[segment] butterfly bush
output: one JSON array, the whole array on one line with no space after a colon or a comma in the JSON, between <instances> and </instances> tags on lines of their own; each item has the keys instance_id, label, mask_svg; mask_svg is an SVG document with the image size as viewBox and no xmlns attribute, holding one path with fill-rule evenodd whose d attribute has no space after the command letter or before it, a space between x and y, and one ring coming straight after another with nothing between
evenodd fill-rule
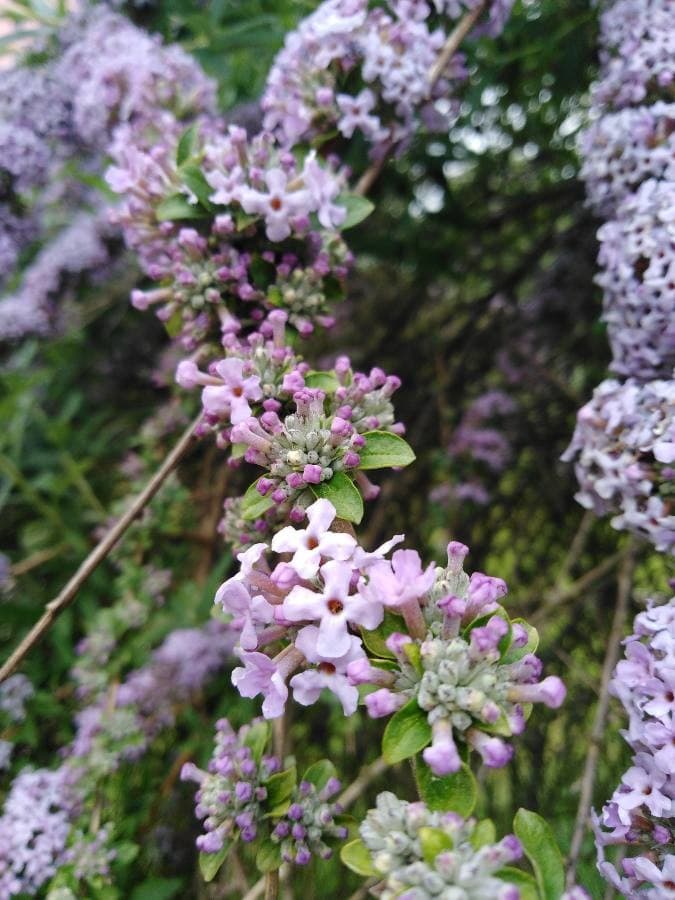
<instances>
[{"instance_id":1,"label":"butterfly bush","mask_svg":"<svg viewBox=\"0 0 675 900\"><path fill-rule=\"evenodd\" d=\"M577 498L582 505L602 515L619 510L611 522L615 527L628 530L648 538L660 551L672 553L675 546L675 517L672 506L675 487L675 381L660 380L641 384L631 380L624 383L607 379L597 388L591 401L579 411L576 432L564 458L576 458L575 469L580 487Z\"/></svg>"},{"instance_id":2,"label":"butterfly bush","mask_svg":"<svg viewBox=\"0 0 675 900\"><path fill-rule=\"evenodd\" d=\"M675 376L675 233L674 229L675 187L673 164L673 83L672 48L675 37L669 5L665 0L621 0L606 7L601 16L601 70L593 95L595 121L580 140L589 199L599 212L612 217L598 229L600 272L596 279L604 294L603 312L613 356L611 367L625 382L609 380L598 387L592 400L580 410L574 438L564 458L577 460L576 471L581 485L577 500L600 514L615 513L611 524L649 538L660 551L673 551L675 518L672 514L672 457L667 448L672 438Z\"/></svg>"},{"instance_id":3,"label":"butterfly bush","mask_svg":"<svg viewBox=\"0 0 675 900\"><path fill-rule=\"evenodd\" d=\"M270 545L260 542L239 554L241 570L221 586L214 600L232 617L230 625L239 635L238 653L243 665L234 669L231 680L244 697L263 695L262 714L269 719L282 715L290 688L297 703L313 705L325 689L336 695L346 716L355 713L359 700L359 684L376 688L365 696L365 704L371 717L387 716L405 707L419 722L427 745L423 757L436 775L447 775L461 767L457 740L478 752L488 766L502 767L511 759L512 749L503 738L522 733L525 726L525 704L539 702L557 708L565 697L562 682L554 675L540 681L542 664L534 654L537 634L522 622L511 622L498 601L507 592L503 580L478 573L465 574L461 565L468 549L457 542L449 544L447 567L423 566L417 551L397 549L387 558L402 536L397 536L371 553L364 550L350 533L329 530L337 517L330 501L319 499L307 509L307 528L287 526L273 537Z\"/></svg>"},{"instance_id":4,"label":"butterfly bush","mask_svg":"<svg viewBox=\"0 0 675 900\"><path fill-rule=\"evenodd\" d=\"M675 709L674 693L675 689L675 597L663 604L650 603L647 610L636 617L633 632L625 641L625 659L618 663L611 684L611 691L621 702L628 716L628 728L623 734L633 753L632 763L611 799L594 821L599 871L623 896L658 899L675 896L675 866L673 818L675 759L673 732ZM606 856L606 849L616 845L625 845L636 854L623 859L618 869Z\"/></svg>"}]
</instances>

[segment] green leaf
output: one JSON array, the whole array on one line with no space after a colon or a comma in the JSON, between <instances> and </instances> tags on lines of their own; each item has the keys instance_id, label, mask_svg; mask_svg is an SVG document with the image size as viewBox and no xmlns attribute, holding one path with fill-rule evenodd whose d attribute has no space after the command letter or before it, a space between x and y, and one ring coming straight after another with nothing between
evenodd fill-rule
<instances>
[{"instance_id":1,"label":"green leaf","mask_svg":"<svg viewBox=\"0 0 675 900\"><path fill-rule=\"evenodd\" d=\"M253 283L261 290L266 290L274 283L276 276L276 267L258 255L255 255L252 260L249 266L249 274Z\"/></svg>"},{"instance_id":2,"label":"green leaf","mask_svg":"<svg viewBox=\"0 0 675 900\"><path fill-rule=\"evenodd\" d=\"M189 203L187 198L181 194L175 194L166 198L159 203L155 211L155 216L158 222L167 221L193 219L201 219L206 217L207 213L200 206Z\"/></svg>"},{"instance_id":3,"label":"green leaf","mask_svg":"<svg viewBox=\"0 0 675 900\"><path fill-rule=\"evenodd\" d=\"M275 504L269 494L264 496L259 493L257 486L259 478L246 489L242 503L241 512L242 518L246 520L253 520L259 518L269 509Z\"/></svg>"},{"instance_id":4,"label":"green leaf","mask_svg":"<svg viewBox=\"0 0 675 900\"><path fill-rule=\"evenodd\" d=\"M507 883L512 884L519 888L520 892L520 900L540 900L540 896L534 878L529 874L513 867L504 867L496 873L496 876Z\"/></svg>"},{"instance_id":5,"label":"green leaf","mask_svg":"<svg viewBox=\"0 0 675 900\"><path fill-rule=\"evenodd\" d=\"M180 891L183 886L183 882L178 878L150 878L137 885L133 890L130 896L129 900L170 900Z\"/></svg>"},{"instance_id":6,"label":"green leaf","mask_svg":"<svg viewBox=\"0 0 675 900\"><path fill-rule=\"evenodd\" d=\"M115 861L121 864L126 865L132 862L138 855L140 851L139 845L131 842L126 841L116 845L115 848Z\"/></svg>"},{"instance_id":7,"label":"green leaf","mask_svg":"<svg viewBox=\"0 0 675 900\"><path fill-rule=\"evenodd\" d=\"M305 385L310 388L320 389L328 393L334 393L340 385L338 380L334 373L330 372L314 371L309 371L304 377Z\"/></svg>"},{"instance_id":8,"label":"green leaf","mask_svg":"<svg viewBox=\"0 0 675 900\"><path fill-rule=\"evenodd\" d=\"M210 882L215 878L226 859L228 854L235 841L227 841L218 853L207 853L201 852L199 855L199 867L203 878L206 883Z\"/></svg>"},{"instance_id":9,"label":"green leaf","mask_svg":"<svg viewBox=\"0 0 675 900\"><path fill-rule=\"evenodd\" d=\"M203 207L207 209L212 208L212 203L210 197L214 190L205 177L200 167L193 163L187 163L180 168L178 174L184 184L197 198Z\"/></svg>"},{"instance_id":10,"label":"green leaf","mask_svg":"<svg viewBox=\"0 0 675 900\"><path fill-rule=\"evenodd\" d=\"M541 900L558 900L564 891L565 883L563 859L550 827L546 821L536 813L520 808L514 819L514 830L533 868Z\"/></svg>"},{"instance_id":11,"label":"green leaf","mask_svg":"<svg viewBox=\"0 0 675 900\"><path fill-rule=\"evenodd\" d=\"M431 737L431 728L427 720L427 715L418 705L416 699L412 699L392 716L387 725L383 734L382 745L383 756L386 762L391 765L413 756L429 744Z\"/></svg>"},{"instance_id":12,"label":"green leaf","mask_svg":"<svg viewBox=\"0 0 675 900\"><path fill-rule=\"evenodd\" d=\"M266 802L269 807L276 807L288 800L297 785L297 770L294 766L281 772L275 774L270 777L266 783L267 795Z\"/></svg>"},{"instance_id":13,"label":"green leaf","mask_svg":"<svg viewBox=\"0 0 675 900\"><path fill-rule=\"evenodd\" d=\"M510 647L503 656L501 661L504 665L519 661L527 654L536 652L538 646L539 638L537 630L522 618L516 618L511 621L512 626L518 624L528 631L528 640L525 646L519 647Z\"/></svg>"},{"instance_id":14,"label":"green leaf","mask_svg":"<svg viewBox=\"0 0 675 900\"><path fill-rule=\"evenodd\" d=\"M196 154L198 143L198 129L196 124L193 124L182 133L177 146L176 159L177 166L180 166Z\"/></svg>"},{"instance_id":15,"label":"green leaf","mask_svg":"<svg viewBox=\"0 0 675 900\"><path fill-rule=\"evenodd\" d=\"M266 721L260 721L250 726L243 739L243 744L251 750L254 759L258 764L260 763L270 736L270 724Z\"/></svg>"},{"instance_id":16,"label":"green leaf","mask_svg":"<svg viewBox=\"0 0 675 900\"><path fill-rule=\"evenodd\" d=\"M490 844L495 843L496 839L496 832L494 824L491 819L484 819L476 824L470 838L471 845L477 850Z\"/></svg>"},{"instance_id":17,"label":"green leaf","mask_svg":"<svg viewBox=\"0 0 675 900\"><path fill-rule=\"evenodd\" d=\"M415 774L420 796L431 810L442 812L453 811L464 817L471 815L477 801L477 787L474 775L464 762L459 771L450 775L440 777L435 775L427 764L419 758L415 763Z\"/></svg>"},{"instance_id":18,"label":"green leaf","mask_svg":"<svg viewBox=\"0 0 675 900\"><path fill-rule=\"evenodd\" d=\"M386 640L392 633L401 632L405 628L403 620L401 616L395 614L389 610L385 610L383 622L375 629L371 630L361 629L361 635L364 643L367 648L376 658L380 658L393 660L396 658L386 645Z\"/></svg>"},{"instance_id":19,"label":"green leaf","mask_svg":"<svg viewBox=\"0 0 675 900\"><path fill-rule=\"evenodd\" d=\"M374 210L374 204L369 200L356 194L343 193L338 196L336 200L337 204L343 206L347 211L346 219L340 227L341 231L351 228L355 226L367 218Z\"/></svg>"},{"instance_id":20,"label":"green leaf","mask_svg":"<svg viewBox=\"0 0 675 900\"><path fill-rule=\"evenodd\" d=\"M279 868L282 862L281 849L280 845L275 843L270 840L266 840L261 845L256 856L256 865L260 872L265 873Z\"/></svg>"},{"instance_id":21,"label":"green leaf","mask_svg":"<svg viewBox=\"0 0 675 900\"><path fill-rule=\"evenodd\" d=\"M366 470L394 467L405 467L415 460L415 455L409 444L401 437L393 433L382 431L372 431L364 434L365 444L359 451L360 461L359 468Z\"/></svg>"},{"instance_id":22,"label":"green leaf","mask_svg":"<svg viewBox=\"0 0 675 900\"><path fill-rule=\"evenodd\" d=\"M370 854L365 845L361 839L357 839L344 845L340 852L340 857L343 864L356 873L362 876L369 877L378 874L373 865Z\"/></svg>"},{"instance_id":23,"label":"green leaf","mask_svg":"<svg viewBox=\"0 0 675 900\"><path fill-rule=\"evenodd\" d=\"M360 523L364 513L363 500L353 481L343 472L335 472L332 478L319 484L310 486L315 497L329 500L335 508L338 517L356 524Z\"/></svg>"},{"instance_id":24,"label":"green leaf","mask_svg":"<svg viewBox=\"0 0 675 900\"><path fill-rule=\"evenodd\" d=\"M183 315L181 309L177 309L165 323L165 329L170 337L176 337L182 331L183 325Z\"/></svg>"},{"instance_id":25,"label":"green leaf","mask_svg":"<svg viewBox=\"0 0 675 900\"><path fill-rule=\"evenodd\" d=\"M439 854L453 848L453 841L449 834L439 828L427 827L421 827L418 834L423 857L426 863L431 866Z\"/></svg>"},{"instance_id":26,"label":"green leaf","mask_svg":"<svg viewBox=\"0 0 675 900\"><path fill-rule=\"evenodd\" d=\"M322 759L311 765L305 772L302 777L302 781L307 781L313 784L319 792L324 788L330 779L337 777L337 771L333 763L327 759Z\"/></svg>"}]
</instances>

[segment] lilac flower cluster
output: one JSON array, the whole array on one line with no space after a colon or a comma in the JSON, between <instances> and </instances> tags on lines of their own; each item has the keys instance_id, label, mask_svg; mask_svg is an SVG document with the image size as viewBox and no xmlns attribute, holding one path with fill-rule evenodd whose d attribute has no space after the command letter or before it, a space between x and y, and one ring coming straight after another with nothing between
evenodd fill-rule
<instances>
[{"instance_id":1,"label":"lilac flower cluster","mask_svg":"<svg viewBox=\"0 0 675 900\"><path fill-rule=\"evenodd\" d=\"M675 37L670 6L665 0L619 0L606 8L601 17L601 72L593 93L596 120L582 138L583 170L590 200L601 213L613 217L599 229L601 271L596 280L604 292L604 314L613 356L612 369L627 380L624 386L609 380L598 387L592 400L579 412L576 433L564 459L579 456L576 468L582 489L576 497L586 506L602 513L617 511L612 524L649 537L660 550L673 550L675 517L671 516L672 461L661 447L671 439L675 376L675 180L674 155L675 107L672 102L675 71L671 60Z\"/></svg>"},{"instance_id":2,"label":"lilac flower cluster","mask_svg":"<svg viewBox=\"0 0 675 900\"><path fill-rule=\"evenodd\" d=\"M461 570L467 547L450 543L448 568L423 567L417 552L398 549L389 561L387 554L403 538L399 535L373 552L366 552L349 533L330 531L336 512L327 500L318 500L307 510L308 528L285 527L272 538L271 551L291 556L270 569L266 557L268 546L259 542L240 554L241 571L222 585L215 599L233 618L230 626L239 632L239 655L244 665L233 670L232 681L244 697L263 695L263 716L273 718L282 714L290 686L298 703L311 706L326 688L337 696L346 716L355 713L359 699L358 684L371 684L378 688L364 699L371 717L387 716L409 703L416 707L420 720L428 722L431 745L424 752L424 759L437 775L457 771L461 763L455 740L459 738L479 753L488 766L504 766L513 753L502 737L521 733L525 726L524 704L539 702L557 708L566 694L561 681L553 675L539 682L542 665L533 653L537 634L519 622L510 623L498 601L507 591L503 581L476 572L470 577ZM386 639L387 669L371 664L355 628L360 628L368 647L368 632L376 631L385 618L385 609L397 625ZM272 658L259 648L282 642L282 649Z\"/></svg>"},{"instance_id":3,"label":"lilac flower cluster","mask_svg":"<svg viewBox=\"0 0 675 900\"><path fill-rule=\"evenodd\" d=\"M675 597L663 605L652 604L635 618L634 633L625 640L625 659L618 663L611 686L612 692L620 699L629 718L629 730L622 732L633 752L632 763L610 801L594 821L599 871L624 896L657 900L675 896L675 866L673 813L675 797L675 699ZM625 844L639 853L621 860L622 873L605 857L606 847Z\"/></svg>"},{"instance_id":4,"label":"lilac flower cluster","mask_svg":"<svg viewBox=\"0 0 675 900\"><path fill-rule=\"evenodd\" d=\"M31 681L23 674L17 674L12 676L0 685L0 725L8 724L10 726L25 720L25 704L33 696L34 690ZM14 742L0 737L0 771L9 769L14 747ZM4 732L0 727L0 736ZM11 737L11 730L6 734Z\"/></svg>"},{"instance_id":5,"label":"lilac flower cluster","mask_svg":"<svg viewBox=\"0 0 675 900\"><path fill-rule=\"evenodd\" d=\"M675 380L650 381L643 384L631 379L624 383L606 379L595 391L592 400L580 410L572 442L563 458L568 460L576 457L575 468L580 487L576 498L583 506L601 515L618 511L612 522L615 527L628 530L647 538L662 552L675 553L675 513L672 506L675 493Z\"/></svg>"},{"instance_id":6,"label":"lilac flower cluster","mask_svg":"<svg viewBox=\"0 0 675 900\"><path fill-rule=\"evenodd\" d=\"M347 210L338 197L345 185L345 175L311 151L300 164L295 155L277 147L269 134L263 133L249 140L244 130L232 125L224 132L213 119L191 133L195 141L184 161L182 131L169 121L151 144L134 128L120 133L111 153L115 162L106 175L111 188L125 197L115 218L121 224L127 244L137 252L144 271L159 286L133 292L132 302L140 310L155 307L158 315L191 351L220 335L224 340L243 329L255 328L276 307L286 310L290 321L302 335L310 334L316 324L331 325L328 308L350 266L351 257L337 230L346 220ZM194 227L186 227L185 219L195 219Z\"/></svg>"},{"instance_id":7,"label":"lilac flower cluster","mask_svg":"<svg viewBox=\"0 0 675 900\"><path fill-rule=\"evenodd\" d=\"M166 47L121 16L101 6L67 20L54 37L54 50L41 65L32 66L24 62L0 74L0 188L9 201L0 205L0 271L8 276L17 262L21 249L49 228L49 205L66 203L81 210L69 226L56 235L29 268L19 288L0 303L0 339L14 340L28 333L46 334L54 324L52 304L66 277L100 269L108 259L106 240L111 232L105 212L88 213L93 198L62 171L63 163L75 157L83 170L99 167L102 153L106 153L118 127L129 124L141 129L154 123L161 111L188 122L197 113L215 113L215 87L188 54L175 46ZM101 208L100 198L94 198L93 206Z\"/></svg>"},{"instance_id":8,"label":"lilac flower cluster","mask_svg":"<svg viewBox=\"0 0 675 900\"><path fill-rule=\"evenodd\" d=\"M275 756L263 756L257 761L254 751L261 722L255 719L235 732L227 719L221 719L216 724L216 744L206 772L191 763L186 763L181 770L181 779L195 781L199 786L196 796L196 816L203 820L204 834L197 838L197 848L206 853L218 853L225 844L239 837L247 843L256 839L264 814L262 803L268 797L267 785L269 778L281 769L279 761Z\"/></svg>"},{"instance_id":9,"label":"lilac flower cluster","mask_svg":"<svg viewBox=\"0 0 675 900\"><path fill-rule=\"evenodd\" d=\"M452 499L461 502L469 501L481 505L488 504L490 497L482 472L486 471L490 477L503 471L511 457L511 447L505 434L490 422L512 415L516 407L512 397L500 390L488 390L469 404L452 436L447 449L448 455L459 470L458 477L454 483L440 486L432 491L431 498L436 501L447 502Z\"/></svg>"},{"instance_id":10,"label":"lilac flower cluster","mask_svg":"<svg viewBox=\"0 0 675 900\"><path fill-rule=\"evenodd\" d=\"M447 29L462 13L479 5L478 0L452 0L429 3L424 0L392 0L373 6L364 0L325 0L287 39L270 72L262 102L265 128L276 134L285 146L314 140L351 139L358 133L367 142L374 157L382 156L390 147L408 143L423 122L443 129L457 107L448 103L442 116L434 102L447 94L450 86L466 78L463 54L456 54L436 80L429 75L447 38ZM486 28L493 37L501 30L513 3L509 0L488 4Z\"/></svg>"},{"instance_id":11,"label":"lilac flower cluster","mask_svg":"<svg viewBox=\"0 0 675 900\"><path fill-rule=\"evenodd\" d=\"M378 887L378 896L385 900L400 898L407 900L432 900L436 898L495 898L499 900L519 900L521 893L514 884L509 884L506 867L520 859L524 851L515 835L508 835L496 843L478 844L474 838L476 819L465 819L453 812L433 812L422 802L411 803L400 800L390 791L378 794L375 808L369 811L359 830L362 841L382 882ZM433 853L424 839L432 834L436 840Z\"/></svg>"}]
</instances>

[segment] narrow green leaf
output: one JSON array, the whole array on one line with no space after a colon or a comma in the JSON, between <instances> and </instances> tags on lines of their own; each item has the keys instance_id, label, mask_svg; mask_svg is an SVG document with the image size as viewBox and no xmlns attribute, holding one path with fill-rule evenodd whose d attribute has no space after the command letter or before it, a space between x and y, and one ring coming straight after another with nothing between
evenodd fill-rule
<instances>
[{"instance_id":1,"label":"narrow green leaf","mask_svg":"<svg viewBox=\"0 0 675 900\"><path fill-rule=\"evenodd\" d=\"M214 192L212 187L206 179L200 167L194 163L186 163L179 170L179 176L184 184L207 210L212 207L210 196Z\"/></svg>"},{"instance_id":2,"label":"narrow green leaf","mask_svg":"<svg viewBox=\"0 0 675 900\"><path fill-rule=\"evenodd\" d=\"M464 817L471 815L477 801L477 787L475 778L469 767L464 762L459 771L450 775L441 777L436 776L422 759L417 759L415 763L415 774L420 796L431 810L442 812L455 812Z\"/></svg>"},{"instance_id":3,"label":"narrow green leaf","mask_svg":"<svg viewBox=\"0 0 675 900\"><path fill-rule=\"evenodd\" d=\"M198 129L196 124L193 124L183 132L178 142L176 156L176 162L178 166L182 165L189 159L193 157L196 153L198 141Z\"/></svg>"},{"instance_id":4,"label":"narrow green leaf","mask_svg":"<svg viewBox=\"0 0 675 900\"><path fill-rule=\"evenodd\" d=\"M495 843L496 839L496 833L495 826L491 819L484 819L476 824L470 838L470 843L475 849L479 849L484 846Z\"/></svg>"},{"instance_id":5,"label":"narrow green leaf","mask_svg":"<svg viewBox=\"0 0 675 900\"><path fill-rule=\"evenodd\" d=\"M178 878L151 878L142 882L135 887L131 893L129 900L171 900L183 887L183 882Z\"/></svg>"},{"instance_id":6,"label":"narrow green leaf","mask_svg":"<svg viewBox=\"0 0 675 900\"><path fill-rule=\"evenodd\" d=\"M453 849L453 841L449 834L439 828L427 827L421 827L418 834L423 857L428 865L432 866L437 856L442 852Z\"/></svg>"},{"instance_id":7,"label":"narrow green leaf","mask_svg":"<svg viewBox=\"0 0 675 900\"><path fill-rule=\"evenodd\" d=\"M275 504L269 495L262 496L257 489L258 479L247 488L242 501L241 514L245 520L253 520L261 516Z\"/></svg>"},{"instance_id":8,"label":"narrow green leaf","mask_svg":"<svg viewBox=\"0 0 675 900\"><path fill-rule=\"evenodd\" d=\"M266 840L261 845L256 856L256 865L260 872L265 873L279 868L282 862L281 849L280 845L275 843L270 840Z\"/></svg>"},{"instance_id":9,"label":"narrow green leaf","mask_svg":"<svg viewBox=\"0 0 675 900\"><path fill-rule=\"evenodd\" d=\"M200 206L189 203L187 198L181 194L175 194L166 198L159 203L155 211L155 216L158 222L191 219L200 219L205 218L207 214Z\"/></svg>"},{"instance_id":10,"label":"narrow green leaf","mask_svg":"<svg viewBox=\"0 0 675 900\"><path fill-rule=\"evenodd\" d=\"M304 773L301 780L310 782L320 791L324 788L330 779L337 777L337 771L333 763L327 759L322 759L311 765Z\"/></svg>"},{"instance_id":11,"label":"narrow green leaf","mask_svg":"<svg viewBox=\"0 0 675 900\"><path fill-rule=\"evenodd\" d=\"M316 485L311 485L311 490L315 497L329 500L335 508L338 517L355 524L359 524L363 516L364 509L361 495L354 483L344 472L336 472L330 480Z\"/></svg>"},{"instance_id":12,"label":"narrow green leaf","mask_svg":"<svg viewBox=\"0 0 675 900\"><path fill-rule=\"evenodd\" d=\"M269 778L266 784L267 792L266 804L271 807L275 807L281 804L290 797L297 784L297 772L295 766L273 775Z\"/></svg>"},{"instance_id":13,"label":"narrow green leaf","mask_svg":"<svg viewBox=\"0 0 675 900\"><path fill-rule=\"evenodd\" d=\"M340 857L343 864L356 873L365 877L370 877L378 874L373 865L370 854L366 847L361 839L357 839L344 845L340 852Z\"/></svg>"},{"instance_id":14,"label":"narrow green leaf","mask_svg":"<svg viewBox=\"0 0 675 900\"><path fill-rule=\"evenodd\" d=\"M413 756L429 744L431 737L431 728L427 720L427 715L418 705L414 698L392 716L387 725L383 734L382 745L383 757L387 763L393 764Z\"/></svg>"},{"instance_id":15,"label":"narrow green leaf","mask_svg":"<svg viewBox=\"0 0 675 900\"><path fill-rule=\"evenodd\" d=\"M270 724L266 721L259 721L249 727L249 729L243 739L243 744L251 750L254 760L258 763L260 763L270 736Z\"/></svg>"},{"instance_id":16,"label":"narrow green leaf","mask_svg":"<svg viewBox=\"0 0 675 900\"><path fill-rule=\"evenodd\" d=\"M520 808L514 819L514 830L533 868L541 900L558 900L564 891L565 883L563 859L550 827L546 821L536 813Z\"/></svg>"},{"instance_id":17,"label":"narrow green leaf","mask_svg":"<svg viewBox=\"0 0 675 900\"><path fill-rule=\"evenodd\" d=\"M305 385L310 388L320 389L328 393L334 393L340 385L338 379L332 372L310 371L304 377Z\"/></svg>"},{"instance_id":18,"label":"narrow green leaf","mask_svg":"<svg viewBox=\"0 0 675 900\"><path fill-rule=\"evenodd\" d=\"M355 194L343 193L338 196L336 200L337 204L343 206L347 211L346 219L340 227L340 230L345 230L355 226L367 218L374 210L374 204L366 198Z\"/></svg>"},{"instance_id":19,"label":"narrow green leaf","mask_svg":"<svg viewBox=\"0 0 675 900\"><path fill-rule=\"evenodd\" d=\"M392 433L383 431L372 431L364 434L365 444L359 452L360 460L359 468L366 470L394 467L405 467L415 460L415 455L409 444L401 437Z\"/></svg>"},{"instance_id":20,"label":"narrow green leaf","mask_svg":"<svg viewBox=\"0 0 675 900\"><path fill-rule=\"evenodd\" d=\"M525 628L528 633L528 640L525 646L519 647L510 647L503 656L501 661L505 664L509 664L520 660L526 655L530 653L535 653L537 649L539 638L537 630L522 618L516 618L511 621L512 626L517 624Z\"/></svg>"},{"instance_id":21,"label":"narrow green leaf","mask_svg":"<svg viewBox=\"0 0 675 900\"><path fill-rule=\"evenodd\" d=\"M227 841L219 852L212 854L203 852L199 854L199 865L202 876L207 883L212 881L216 876L225 861L230 850L233 845L234 841Z\"/></svg>"}]
</instances>

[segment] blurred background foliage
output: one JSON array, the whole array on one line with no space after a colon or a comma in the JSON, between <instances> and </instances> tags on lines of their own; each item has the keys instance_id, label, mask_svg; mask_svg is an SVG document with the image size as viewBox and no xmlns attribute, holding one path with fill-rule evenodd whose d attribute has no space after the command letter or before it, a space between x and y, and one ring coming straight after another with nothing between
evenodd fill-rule
<instances>
[{"instance_id":1,"label":"blurred background foliage","mask_svg":"<svg viewBox=\"0 0 675 900\"><path fill-rule=\"evenodd\" d=\"M470 566L508 580L511 613L532 616L540 630L545 668L564 677L570 694L561 711L536 711L508 769L482 774L481 812L493 817L502 832L520 805L538 810L552 822L563 849L568 848L617 590L617 559L628 543L605 523L587 516L574 500L574 473L558 460L572 433L575 413L605 374L609 355L593 280L596 224L585 207L574 142L587 114L587 91L595 69L596 11L590 0L519 0L503 37L470 48L471 79L463 93L460 116L448 135L422 136L383 173L373 193L377 212L349 235L359 264L335 330L307 342L306 357L326 359L347 351L359 368L378 365L404 379L396 404L419 462L387 478L363 525L369 546L398 530L439 562L450 537L470 544ZM158 464L196 410L194 396L174 399L162 330L153 317L135 312L126 301L135 267L130 259L114 283L79 292L84 316L57 338L4 348L0 373L0 546L12 564L0 602L0 644L7 653L90 550L101 530ZM114 677L142 664L167 631L207 620L214 590L231 563L216 529L223 499L247 482L246 474L228 470L215 448L205 445L194 451L114 556L95 572L74 602L23 667L38 691L19 733L15 764L49 765L72 734L75 703L69 677L76 646L100 610L115 602L130 576L124 546L134 545L133 567L149 564L173 572L166 603L140 632L120 640ZM241 895L232 871L208 890L195 872L192 790L176 780L181 760L209 758L214 719L226 713L238 726L256 707L235 695L226 673L143 760L105 785L105 797L135 851L115 864L116 895L135 898L187 897ZM138 24L188 48L218 82L223 111L254 102L283 35L315 4L293 0L153 0L121 7ZM470 403L492 388L506 392L516 408L499 426L511 449L504 471L482 473L488 503L453 499L452 486L466 476L446 448ZM378 751L380 726L361 716L346 720L329 701L306 711L293 710L289 735L307 763L328 754L347 783ZM627 761L619 709L612 707L595 788L596 807L610 795ZM298 875L286 896L310 898L346 897L359 885L334 862ZM632 615L645 597L666 593L671 572L666 558L639 547ZM579 875L595 898L604 896L588 834ZM387 773L361 799L356 811L365 811L377 789L393 783ZM397 786L413 788L410 773L401 765L393 777Z\"/></svg>"}]
</instances>

